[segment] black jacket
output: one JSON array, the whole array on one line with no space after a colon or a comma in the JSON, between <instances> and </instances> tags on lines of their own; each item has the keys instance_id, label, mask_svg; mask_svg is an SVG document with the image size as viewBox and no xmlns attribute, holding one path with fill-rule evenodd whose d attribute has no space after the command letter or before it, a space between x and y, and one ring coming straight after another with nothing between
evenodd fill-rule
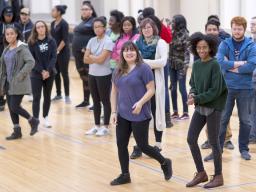
<instances>
[{"instance_id":1,"label":"black jacket","mask_svg":"<svg viewBox=\"0 0 256 192\"><path fill-rule=\"evenodd\" d=\"M50 74L50 76L52 76L56 74L56 70L55 65L57 57L57 48L56 43L54 39L50 37L47 37L43 40L37 40L35 44L33 45L29 45L29 48L35 60L35 66L32 70L31 77L33 78L37 78L41 79L42 77L41 72L44 70L48 71Z\"/></svg>"},{"instance_id":2,"label":"black jacket","mask_svg":"<svg viewBox=\"0 0 256 192\"><path fill-rule=\"evenodd\" d=\"M93 17L90 18L86 20L84 20L78 25L74 28L73 40L72 44L72 48L73 52L76 51L80 51L84 48L86 48L87 44L91 38L95 36L95 34L93 28Z\"/></svg>"},{"instance_id":3,"label":"black jacket","mask_svg":"<svg viewBox=\"0 0 256 192\"><path fill-rule=\"evenodd\" d=\"M28 20L30 21L26 24L22 24L21 21L19 21L18 26L21 31L22 37L22 41L27 43L29 37L31 33L33 28L33 24L31 20Z\"/></svg>"}]
</instances>

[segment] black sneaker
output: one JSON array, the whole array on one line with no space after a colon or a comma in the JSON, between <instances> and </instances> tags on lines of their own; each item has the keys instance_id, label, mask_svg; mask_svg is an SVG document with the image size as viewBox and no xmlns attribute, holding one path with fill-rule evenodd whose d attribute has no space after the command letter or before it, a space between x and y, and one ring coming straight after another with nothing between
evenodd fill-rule
<instances>
[{"instance_id":1,"label":"black sneaker","mask_svg":"<svg viewBox=\"0 0 256 192\"><path fill-rule=\"evenodd\" d=\"M213 153L211 153L203 159L205 160L203 161L207 162L213 160Z\"/></svg>"},{"instance_id":2,"label":"black sneaker","mask_svg":"<svg viewBox=\"0 0 256 192\"><path fill-rule=\"evenodd\" d=\"M93 111L94 110L94 106L90 106L92 107L89 107L89 111Z\"/></svg>"},{"instance_id":3,"label":"black sneaker","mask_svg":"<svg viewBox=\"0 0 256 192\"><path fill-rule=\"evenodd\" d=\"M87 102L83 101L83 102L76 106L76 108L84 108L88 106L89 106L89 102Z\"/></svg>"},{"instance_id":4,"label":"black sneaker","mask_svg":"<svg viewBox=\"0 0 256 192\"><path fill-rule=\"evenodd\" d=\"M3 111L4 111L5 107L5 105L1 105L3 106L0 106L0 112Z\"/></svg>"},{"instance_id":5,"label":"black sneaker","mask_svg":"<svg viewBox=\"0 0 256 192\"><path fill-rule=\"evenodd\" d=\"M234 146L232 142L230 141L228 141L224 143L224 147L227 149L232 150L234 149Z\"/></svg>"},{"instance_id":6,"label":"black sneaker","mask_svg":"<svg viewBox=\"0 0 256 192\"><path fill-rule=\"evenodd\" d=\"M211 147L211 146L208 140L206 141L201 145L201 149L210 149Z\"/></svg>"},{"instance_id":7,"label":"black sneaker","mask_svg":"<svg viewBox=\"0 0 256 192\"><path fill-rule=\"evenodd\" d=\"M170 179L171 178L173 173L172 168L172 162L171 160L166 158L165 161L161 166L162 170L163 170L164 176L166 181Z\"/></svg>"},{"instance_id":8,"label":"black sneaker","mask_svg":"<svg viewBox=\"0 0 256 192\"><path fill-rule=\"evenodd\" d=\"M138 146L134 146L134 149L130 157L132 159L136 159L142 156L142 152L140 148Z\"/></svg>"},{"instance_id":9,"label":"black sneaker","mask_svg":"<svg viewBox=\"0 0 256 192\"><path fill-rule=\"evenodd\" d=\"M166 119L166 128L170 128L173 127L173 123L171 122L171 118L170 113L166 113L165 115Z\"/></svg>"},{"instance_id":10,"label":"black sneaker","mask_svg":"<svg viewBox=\"0 0 256 192\"><path fill-rule=\"evenodd\" d=\"M10 136L6 137L6 140L12 140L21 139L22 138L21 127L16 127L12 130L14 130L12 134Z\"/></svg>"},{"instance_id":11,"label":"black sneaker","mask_svg":"<svg viewBox=\"0 0 256 192\"><path fill-rule=\"evenodd\" d=\"M61 95L57 95L51 100L53 101L57 101L62 99L62 96Z\"/></svg>"},{"instance_id":12,"label":"black sneaker","mask_svg":"<svg viewBox=\"0 0 256 192\"><path fill-rule=\"evenodd\" d=\"M29 120L29 121L31 128L30 136L33 136L37 131L38 133L38 126L40 122L39 120L33 117L31 118L33 119Z\"/></svg>"},{"instance_id":13,"label":"black sneaker","mask_svg":"<svg viewBox=\"0 0 256 192\"><path fill-rule=\"evenodd\" d=\"M131 183L131 181L130 174L128 173L124 174L120 174L117 178L110 182L111 187L112 186L125 184L130 183Z\"/></svg>"},{"instance_id":14,"label":"black sneaker","mask_svg":"<svg viewBox=\"0 0 256 192\"><path fill-rule=\"evenodd\" d=\"M251 156L248 151L242 151L241 153L241 157L245 160L251 160Z\"/></svg>"}]
</instances>

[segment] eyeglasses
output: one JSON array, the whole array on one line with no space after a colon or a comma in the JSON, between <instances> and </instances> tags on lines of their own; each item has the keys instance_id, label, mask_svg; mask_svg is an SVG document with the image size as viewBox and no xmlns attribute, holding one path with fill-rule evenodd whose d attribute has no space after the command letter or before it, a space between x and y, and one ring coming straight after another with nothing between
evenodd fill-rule
<instances>
[{"instance_id":1,"label":"eyeglasses","mask_svg":"<svg viewBox=\"0 0 256 192\"><path fill-rule=\"evenodd\" d=\"M102 25L100 26L95 26L92 28L96 29L103 28L105 27Z\"/></svg>"},{"instance_id":2,"label":"eyeglasses","mask_svg":"<svg viewBox=\"0 0 256 192\"><path fill-rule=\"evenodd\" d=\"M82 8L81 11L88 11L92 9L89 8Z\"/></svg>"}]
</instances>

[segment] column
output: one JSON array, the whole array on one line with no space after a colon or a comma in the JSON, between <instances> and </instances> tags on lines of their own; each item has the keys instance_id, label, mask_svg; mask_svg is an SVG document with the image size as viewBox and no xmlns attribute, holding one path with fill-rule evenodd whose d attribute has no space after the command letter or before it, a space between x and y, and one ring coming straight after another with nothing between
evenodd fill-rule
<instances>
[{"instance_id":1,"label":"column","mask_svg":"<svg viewBox=\"0 0 256 192\"><path fill-rule=\"evenodd\" d=\"M233 17L240 15L240 0L221 0L220 3L220 14L221 24L222 28L226 28L230 29L230 22ZM245 0L241 1L243 2Z\"/></svg>"}]
</instances>

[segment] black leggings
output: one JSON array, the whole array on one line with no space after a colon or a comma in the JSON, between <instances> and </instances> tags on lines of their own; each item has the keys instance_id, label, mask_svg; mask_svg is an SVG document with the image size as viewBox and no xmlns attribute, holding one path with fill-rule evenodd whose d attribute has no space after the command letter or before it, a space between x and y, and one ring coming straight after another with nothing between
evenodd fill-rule
<instances>
[{"instance_id":1,"label":"black leggings","mask_svg":"<svg viewBox=\"0 0 256 192\"><path fill-rule=\"evenodd\" d=\"M156 118L155 120L156 116L156 107L155 94L151 99L151 109L153 117L154 125L154 130L155 138L156 142L162 142L162 137L163 131L158 131L156 128Z\"/></svg>"},{"instance_id":2,"label":"black leggings","mask_svg":"<svg viewBox=\"0 0 256 192\"><path fill-rule=\"evenodd\" d=\"M61 79L60 75L62 76L64 85L65 92L65 96L69 96L70 91L69 90L69 71L68 73L69 63L70 55L68 51L64 51L57 56L57 60L56 65L57 73L55 77L55 81L57 94L59 97L61 94Z\"/></svg>"},{"instance_id":3,"label":"black leggings","mask_svg":"<svg viewBox=\"0 0 256 192\"><path fill-rule=\"evenodd\" d=\"M82 81L84 98L83 101L89 103L90 92L89 85L89 80L88 76L89 70L89 66L88 64L84 64L83 59L84 55L85 54L80 51L74 51L74 55L75 59L76 67Z\"/></svg>"},{"instance_id":4,"label":"black leggings","mask_svg":"<svg viewBox=\"0 0 256 192\"><path fill-rule=\"evenodd\" d=\"M117 141L118 153L121 169L123 174L125 173L129 173L129 160L128 145L131 133L132 131L136 142L138 146L142 151L142 152L158 161L160 164L164 164L165 159L156 149L148 144L148 142L149 124L150 120L141 121L139 122L135 122L129 121L123 118L119 115L117 120L116 135Z\"/></svg>"},{"instance_id":5,"label":"black leggings","mask_svg":"<svg viewBox=\"0 0 256 192\"><path fill-rule=\"evenodd\" d=\"M42 90L43 87L43 95L44 99L43 104L43 117L49 116L48 115L51 103L51 93L53 85L54 80L54 76L52 76L45 80L33 78L31 78L32 89L33 97L33 115L35 118L39 118L40 104L40 102Z\"/></svg>"},{"instance_id":6,"label":"black leggings","mask_svg":"<svg viewBox=\"0 0 256 192\"><path fill-rule=\"evenodd\" d=\"M222 172L222 156L219 139L220 122L221 118L221 112L217 111L214 111L211 115L207 116L202 116L199 112L195 111L192 118L189 129L187 139L194 161L195 165L196 163L197 172L201 172L205 170L203 164L200 150L198 144L198 139L199 135L205 124L207 124L208 134L208 138L211 145L214 159L215 173L215 175L220 175Z\"/></svg>"},{"instance_id":7,"label":"black leggings","mask_svg":"<svg viewBox=\"0 0 256 192\"><path fill-rule=\"evenodd\" d=\"M111 113L110 94L111 84L111 80L112 74L105 76L95 76L89 75L89 84L90 90L92 97L94 105L94 115L95 125L100 125L101 106L101 102L102 102L104 110L104 125L109 125L110 117Z\"/></svg>"},{"instance_id":8,"label":"black leggings","mask_svg":"<svg viewBox=\"0 0 256 192\"><path fill-rule=\"evenodd\" d=\"M7 95L7 101L11 118L12 121L14 125L20 124L19 123L19 115L29 120L31 116L25 109L21 107L21 103L24 95Z\"/></svg>"}]
</instances>

